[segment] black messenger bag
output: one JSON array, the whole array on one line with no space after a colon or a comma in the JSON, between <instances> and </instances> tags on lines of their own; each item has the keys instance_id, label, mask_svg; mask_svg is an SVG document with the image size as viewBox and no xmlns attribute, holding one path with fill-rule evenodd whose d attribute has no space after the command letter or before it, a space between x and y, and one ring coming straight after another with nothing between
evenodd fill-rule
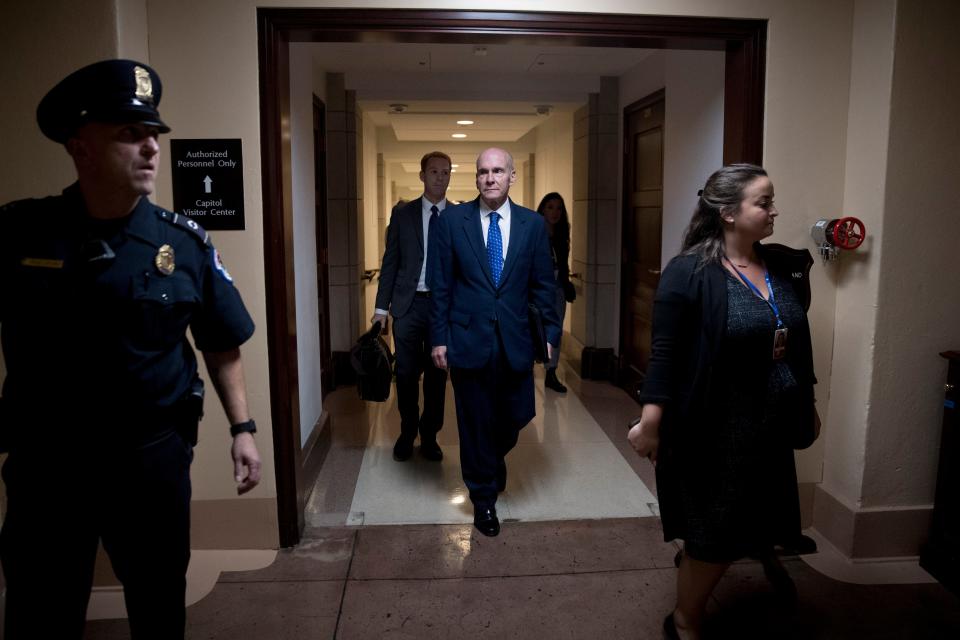
<instances>
[{"instance_id":1,"label":"black messenger bag","mask_svg":"<svg viewBox=\"0 0 960 640\"><path fill-rule=\"evenodd\" d=\"M389 347L381 335L381 322L376 322L370 330L361 336L351 350L351 363L357 375L357 383L359 395L363 400L379 402L386 401L389 395L392 378L392 368L394 357Z\"/></svg>"}]
</instances>

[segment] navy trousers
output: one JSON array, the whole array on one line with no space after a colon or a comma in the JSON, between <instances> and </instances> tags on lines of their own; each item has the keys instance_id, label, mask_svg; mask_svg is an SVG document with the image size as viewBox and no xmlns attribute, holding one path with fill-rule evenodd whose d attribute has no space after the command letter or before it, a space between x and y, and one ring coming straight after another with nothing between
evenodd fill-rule
<instances>
[{"instance_id":1,"label":"navy trousers","mask_svg":"<svg viewBox=\"0 0 960 640\"><path fill-rule=\"evenodd\" d=\"M479 508L492 507L497 499L497 479L505 477L505 457L516 444L520 430L535 416L534 389L532 370L518 371L511 369L506 359L499 334L489 362L480 369L452 368L451 374L456 404L460 445L460 455L463 478L473 504Z\"/></svg>"},{"instance_id":2,"label":"navy trousers","mask_svg":"<svg viewBox=\"0 0 960 640\"><path fill-rule=\"evenodd\" d=\"M7 640L26 638L82 639L98 544L101 539L117 576L122 583L132 637L136 640L151 638L178 639L184 636L186 571L190 556L189 536L191 487L189 473L193 448L173 431L164 437L144 447L110 451L102 449L87 452L56 443L12 451L2 469L8 496L8 508L0 539L0 553L7 586L5 631Z\"/></svg>"}]
</instances>

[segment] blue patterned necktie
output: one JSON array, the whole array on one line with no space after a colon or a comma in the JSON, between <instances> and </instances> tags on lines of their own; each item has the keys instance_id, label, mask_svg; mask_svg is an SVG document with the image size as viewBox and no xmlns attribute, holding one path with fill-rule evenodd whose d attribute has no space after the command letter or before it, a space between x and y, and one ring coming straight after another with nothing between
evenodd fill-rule
<instances>
[{"instance_id":1,"label":"blue patterned necktie","mask_svg":"<svg viewBox=\"0 0 960 640\"><path fill-rule=\"evenodd\" d=\"M498 222L500 214L493 211L490 215L490 221L487 240L487 255L490 268L493 278L495 286L499 287L503 264L503 249L501 233Z\"/></svg>"}]
</instances>

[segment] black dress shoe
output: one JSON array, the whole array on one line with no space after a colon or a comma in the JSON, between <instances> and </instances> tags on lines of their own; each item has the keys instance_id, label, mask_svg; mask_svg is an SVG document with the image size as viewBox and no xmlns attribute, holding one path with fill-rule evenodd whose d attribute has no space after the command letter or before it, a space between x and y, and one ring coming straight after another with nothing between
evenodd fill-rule
<instances>
[{"instance_id":1,"label":"black dress shoe","mask_svg":"<svg viewBox=\"0 0 960 640\"><path fill-rule=\"evenodd\" d=\"M411 456L413 452L413 439L405 436L401 435L397 440L393 449L393 459L399 462L408 460Z\"/></svg>"},{"instance_id":2,"label":"black dress shoe","mask_svg":"<svg viewBox=\"0 0 960 640\"><path fill-rule=\"evenodd\" d=\"M442 461L443 457L443 453L436 440L423 440L421 436L420 453L425 459L436 462Z\"/></svg>"},{"instance_id":3,"label":"black dress shoe","mask_svg":"<svg viewBox=\"0 0 960 640\"><path fill-rule=\"evenodd\" d=\"M663 635L666 640L681 640L676 626L673 612L664 619L663 626Z\"/></svg>"},{"instance_id":4,"label":"black dress shoe","mask_svg":"<svg viewBox=\"0 0 960 640\"><path fill-rule=\"evenodd\" d=\"M567 393L567 387L562 384L557 377L555 369L548 369L546 373L545 382L545 387L549 388L559 393Z\"/></svg>"},{"instance_id":5,"label":"black dress shoe","mask_svg":"<svg viewBox=\"0 0 960 640\"><path fill-rule=\"evenodd\" d=\"M489 537L493 537L498 535L500 531L500 525L495 508L491 507L475 507L474 525L482 534Z\"/></svg>"}]
</instances>

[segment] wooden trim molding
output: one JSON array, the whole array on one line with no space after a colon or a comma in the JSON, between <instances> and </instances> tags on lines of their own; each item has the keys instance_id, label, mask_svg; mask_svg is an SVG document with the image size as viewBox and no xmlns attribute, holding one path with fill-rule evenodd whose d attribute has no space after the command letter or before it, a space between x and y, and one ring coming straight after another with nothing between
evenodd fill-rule
<instances>
[{"instance_id":1,"label":"wooden trim molding","mask_svg":"<svg viewBox=\"0 0 960 640\"><path fill-rule=\"evenodd\" d=\"M264 253L266 289L268 361L277 489L277 504L280 546L293 546L298 542L303 528L303 509L298 500L297 475L299 468L299 407L295 405L297 381L296 334L291 321L295 316L295 304L293 270L292 225L287 214L290 204L284 188L284 145L282 131L283 115L289 116L289 40L284 30L280 28L267 16L258 14L260 86L261 142Z\"/></svg>"},{"instance_id":2,"label":"wooden trim molding","mask_svg":"<svg viewBox=\"0 0 960 640\"><path fill-rule=\"evenodd\" d=\"M749 38L728 40L726 50L724 108L724 138L723 163L747 162L759 165L763 164L763 128L764 116L766 28L756 30Z\"/></svg>"},{"instance_id":3,"label":"wooden trim molding","mask_svg":"<svg viewBox=\"0 0 960 640\"><path fill-rule=\"evenodd\" d=\"M298 482L298 504L305 505L309 499L323 463L332 444L331 419L330 413L324 410L315 425L302 449L300 469L300 478Z\"/></svg>"}]
</instances>

